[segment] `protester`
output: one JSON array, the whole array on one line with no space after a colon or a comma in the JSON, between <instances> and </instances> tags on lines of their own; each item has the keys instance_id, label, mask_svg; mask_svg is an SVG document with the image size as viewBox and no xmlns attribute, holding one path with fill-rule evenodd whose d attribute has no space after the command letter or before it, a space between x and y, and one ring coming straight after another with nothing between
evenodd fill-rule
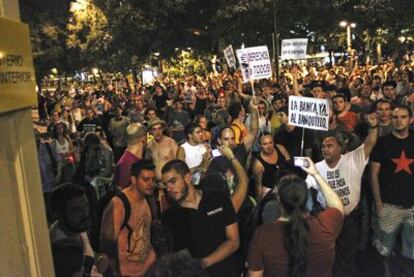
<instances>
[{"instance_id":1,"label":"protester","mask_svg":"<svg viewBox=\"0 0 414 277\"><path fill-rule=\"evenodd\" d=\"M264 190L272 190L280 178L274 175L286 174L284 167L289 166L288 157L307 156L323 163L328 162L327 142L334 144L336 150L344 152L343 160L348 152L358 148L359 142L371 135L370 125L361 120L374 110L378 115L378 136L386 136L395 129L390 113L393 106L403 103L414 110L414 83L412 77L413 65L407 61L401 64L396 61L384 60L383 65L365 64L354 57L358 55L354 50L350 61L343 60L332 66L322 65L317 60L301 64L281 64L279 80L257 80L251 83L244 83L240 71L219 71L209 74L186 73L182 77L172 76L165 72L152 83L143 84L140 80L133 80L122 74L104 74L98 79L86 81L67 78L58 85L46 80L39 92L40 123L49 128L45 134L41 125L38 148L43 183L46 195L60 182L71 180L70 174L65 173L62 158L74 159L72 165L76 170L75 179L87 190L93 216L95 203L109 188L113 193L116 187L124 189L130 186L130 172L132 164L146 157L152 160L155 166L157 203L160 207L160 217L173 202L165 196L161 170L166 163L177 158L182 159L193 172L201 175L199 190L219 189L230 199L237 214L237 224L241 231L241 246L237 254L239 272L245 261L246 249L251 237L245 235L246 226L256 210L254 198L260 200ZM349 130L340 136L340 140L331 137L331 132L305 129L302 148L302 128L288 123L290 95L328 99L330 115L329 130L334 131ZM361 181L358 177L365 167L366 157L354 168L352 164L340 162L342 168L358 180L345 186L350 188L350 203L360 203L361 208L370 207L369 191L364 191L361 203L357 197ZM351 223L351 231L357 230L361 225L356 207L345 203L345 223L338 242L338 254L341 253L341 237ZM322 197L311 191L313 206L311 211L314 216L324 208ZM58 140L60 148L73 144L67 155L56 155L54 145ZM355 235L347 248L349 255L356 256L355 247L361 240ZM202 129L199 136L196 128L187 132L182 128L192 121ZM345 200L346 189L338 186L338 191ZM273 145L267 132L270 128L273 138ZM54 130L60 133L52 143ZM269 211L273 218L279 212ZM277 193L270 193L269 198L276 197ZM368 189L368 177L363 182ZM118 165L113 167L114 155ZM203 156L197 151L206 149ZM223 154L223 147L231 149ZM177 141L184 142L179 149ZM197 176L191 184L197 185ZM240 165L231 160L234 156ZM413 129L414 125L410 123L408 129ZM128 120L136 124L128 125ZM321 174L325 174L318 164ZM370 215L368 208L365 216ZM259 207L266 204L259 202ZM144 126L148 127L148 135Z\"/></svg>"},{"instance_id":2,"label":"protester","mask_svg":"<svg viewBox=\"0 0 414 277\"><path fill-rule=\"evenodd\" d=\"M253 277L266 276L333 276L331 271L335 254L335 241L339 234L343 223L344 209L342 201L321 175L311 160L306 158L307 166L302 167L309 175L315 178L322 193L325 197L328 209L314 217L306 215L306 206L308 191L304 180L294 175L288 175L282 178L277 187L280 203L282 207L282 216L276 221L258 228L250 245L248 260L249 276Z\"/></svg>"},{"instance_id":3,"label":"protester","mask_svg":"<svg viewBox=\"0 0 414 277\"><path fill-rule=\"evenodd\" d=\"M110 258L109 269L113 274L112 276L143 276L150 266L155 262L156 256L153 248L150 242L151 218L151 210L149 202L145 198L153 194L155 183L155 166L151 161L143 159L134 163L131 169L131 185L125 189L118 195L112 199L105 209L103 216L101 228L101 239L100 237L102 251Z\"/></svg>"},{"instance_id":4,"label":"protester","mask_svg":"<svg viewBox=\"0 0 414 277\"><path fill-rule=\"evenodd\" d=\"M200 127L194 123L190 123L185 126L184 132L186 137L186 141L178 148L177 158L183 160L189 167L192 174L193 179L192 180L194 185L198 185L200 181L201 175L207 170L211 156L211 149L206 145L202 143L202 131Z\"/></svg>"},{"instance_id":5,"label":"protester","mask_svg":"<svg viewBox=\"0 0 414 277\"><path fill-rule=\"evenodd\" d=\"M235 212L230 200L227 195L220 191L197 191L192 183L192 178L189 167L182 160L172 160L165 164L162 169L162 179L167 188L169 195L177 202L178 206L167 211L164 216L163 221L172 234L174 247L174 251L177 252L184 249L188 249L193 257L200 259L202 264L207 270L210 276L239 276L240 274L237 269L237 262L232 254L239 248L239 235ZM238 163L234 158L233 156L233 163Z\"/></svg>"},{"instance_id":6,"label":"protester","mask_svg":"<svg viewBox=\"0 0 414 277\"><path fill-rule=\"evenodd\" d=\"M114 179L114 183L121 188L125 188L129 186L130 182L130 178L131 166L136 162L144 158L144 155L147 143L147 130L145 126L139 123L133 123L128 126L126 130L127 134L127 149L126 149L118 162L115 167Z\"/></svg>"},{"instance_id":7,"label":"protester","mask_svg":"<svg viewBox=\"0 0 414 277\"><path fill-rule=\"evenodd\" d=\"M390 257L395 247L398 235L401 234L402 246L402 255L410 260L414 260L414 239L412 231L414 227L414 223L412 215L414 210L414 191L413 187L414 179L414 134L409 131L409 126L413 119L411 110L407 107L403 106L399 106L392 111L392 124L394 128L391 133L380 138L372 153L371 172L371 183L375 204L378 222L374 244L377 250L384 258L385 276L393 276L390 260Z\"/></svg>"},{"instance_id":8,"label":"protester","mask_svg":"<svg viewBox=\"0 0 414 277\"><path fill-rule=\"evenodd\" d=\"M112 137L112 144L114 155L114 159L116 163L119 160L126 148L127 144L127 127L129 124L129 119L123 115L123 108L120 106L116 107L116 111L115 115L109 122L108 130Z\"/></svg>"},{"instance_id":9,"label":"protester","mask_svg":"<svg viewBox=\"0 0 414 277\"><path fill-rule=\"evenodd\" d=\"M101 256L95 259L94 252L91 246L87 231L90 227L91 221L89 214L89 205L85 189L77 184L67 183L56 187L52 192L50 202L51 209L57 220L51 226L49 231L50 239L52 245L59 241L68 240L81 245L84 256L82 260L83 269L86 274L93 276L98 276L106 270L108 264L106 256ZM75 253L69 257L69 260L75 259L77 254ZM54 265L59 268L61 261ZM81 268L75 266L74 271ZM55 252L55 259L59 253ZM56 250L59 252L63 250ZM74 266L73 264L67 266ZM67 255L70 253L64 253Z\"/></svg>"},{"instance_id":10,"label":"protester","mask_svg":"<svg viewBox=\"0 0 414 277\"><path fill-rule=\"evenodd\" d=\"M153 160L156 167L156 173L157 181L161 180L161 170L165 163L176 158L178 147L177 143L170 137L163 134L167 125L165 121L157 119L148 123L148 130L152 133L153 138L148 144L147 150L146 157Z\"/></svg>"},{"instance_id":11,"label":"protester","mask_svg":"<svg viewBox=\"0 0 414 277\"><path fill-rule=\"evenodd\" d=\"M322 153L324 160L316 164L316 167L323 177L342 199L344 206L345 219L343 228L338 238L334 268L334 276L357 276L358 272L355 262L355 257L358 250L358 245L360 222L361 218L358 208L360 197L362 176L370 154L377 140L377 136L378 122L376 114L370 114L367 118L370 129L368 134L363 144L351 152L345 153L346 149L345 141L341 133L336 133L325 138L322 144ZM307 180L310 186L316 188L315 179L308 175Z\"/></svg>"},{"instance_id":12,"label":"protester","mask_svg":"<svg viewBox=\"0 0 414 277\"><path fill-rule=\"evenodd\" d=\"M259 138L261 150L253 164L253 171L255 179L256 198L259 200L263 198L266 194L274 189L279 180L282 175L282 171L287 167L287 162L290 161L290 156L286 149L281 145L277 144L275 145L272 137L270 133L264 132Z\"/></svg>"}]
</instances>

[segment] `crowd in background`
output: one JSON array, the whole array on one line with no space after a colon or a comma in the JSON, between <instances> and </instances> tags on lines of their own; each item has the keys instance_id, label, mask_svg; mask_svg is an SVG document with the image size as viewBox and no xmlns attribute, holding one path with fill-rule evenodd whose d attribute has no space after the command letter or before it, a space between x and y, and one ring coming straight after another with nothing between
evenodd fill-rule
<instances>
[{"instance_id":1,"label":"crowd in background","mask_svg":"<svg viewBox=\"0 0 414 277\"><path fill-rule=\"evenodd\" d=\"M191 75L180 78L160 77L152 84L133 83L117 78L102 79L100 83L70 83L63 87L46 87L38 93L38 126L46 126L46 132L35 130L43 189L51 231L50 235L57 272L78 272L82 267L84 276L140 276L146 274L152 276L225 276L238 276L249 271L252 276L307 276L362 276L355 260L356 251L370 248L372 241L381 256L390 257L398 244L406 258L414 259L413 221L406 218L413 212L414 200L392 199L399 194L413 195L414 146L412 113L414 109L414 62L409 58L400 65L389 59L381 64L363 65L354 57L347 62L330 67L317 64L289 65L282 66L279 80L244 82L239 71L213 73L203 76ZM329 132L305 129L289 124L288 99L291 95L327 99L330 104ZM163 258L146 234L154 235L152 221L159 217L171 236L174 255L166 254ZM406 128L409 138L398 161L393 162L402 168L394 169L385 164L384 152L399 143L380 138L398 133L401 128ZM124 242L122 218L127 216L125 207L118 211L124 200L116 196L122 190L131 203L130 211L141 231L131 235L140 237L130 247L130 236ZM338 157L336 170L349 170L348 175L354 175L348 192L341 191L339 181L350 182L347 178L331 181L324 178L323 167L329 167L331 156ZM329 251L337 238L352 224L344 246L337 242L337 253L319 257L312 242L318 239L333 242L318 246ZM278 229L262 228L255 233L251 228L270 222L295 222L289 228L290 237ZM127 191L134 185L140 186L139 195L146 198L154 193L155 198L136 208L134 192ZM378 227L379 210L385 209L387 203L398 207L386 211L392 215L382 229ZM209 216L223 212L216 226L222 226L224 230L207 229ZM264 246L277 242L270 249L281 248L282 264L277 264L279 250L270 255ZM207 208L206 217L201 218L187 210L201 209L204 204ZM354 249L354 257L340 256L340 247ZM303 157L308 166L294 167L293 157ZM396 181L396 189L388 189L380 182L384 179ZM321 224L303 222L304 214L312 214ZM398 243L392 233L404 225L402 240ZM400 179L382 175L400 170L405 175ZM183 190L176 191L175 179L183 177ZM107 199L103 208L99 205L116 189L115 199ZM379 229L386 233L382 239L373 234ZM268 237L280 233L283 239L274 241ZM389 220L401 217L401 222L390 224ZM113 237L116 247L104 242ZM178 228L192 223L190 230ZM399 122L408 115L408 124ZM299 204L301 213L297 213L294 206ZM327 149L337 146L339 153ZM75 259L82 254L90 259ZM342 203L331 194L339 194ZM224 191L217 196L210 191ZM208 210L217 203L220 208ZM205 234L202 228L210 230L211 234ZM72 240L82 241L81 247ZM367 165L370 154L373 162ZM184 256L182 249L190 250Z\"/></svg>"}]
</instances>

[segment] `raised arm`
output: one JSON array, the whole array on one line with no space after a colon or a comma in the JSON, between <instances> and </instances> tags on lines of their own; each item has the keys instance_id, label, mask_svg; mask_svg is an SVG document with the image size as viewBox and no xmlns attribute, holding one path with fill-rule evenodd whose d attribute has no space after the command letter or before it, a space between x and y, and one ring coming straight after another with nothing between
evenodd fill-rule
<instances>
[{"instance_id":1,"label":"raised arm","mask_svg":"<svg viewBox=\"0 0 414 277\"><path fill-rule=\"evenodd\" d=\"M313 177L314 177L319 186L320 189L325 199L327 206L327 207L334 208L338 209L343 215L344 213L344 208L343 203L339 196L337 194L329 185L326 181L320 174L313 162L310 158L307 157L303 159L306 159L309 165L308 167L302 167L302 169Z\"/></svg>"},{"instance_id":2,"label":"raised arm","mask_svg":"<svg viewBox=\"0 0 414 277\"><path fill-rule=\"evenodd\" d=\"M297 79L298 69L297 70L296 66L293 66L291 70L292 80L292 82L293 92L295 96L302 96L299 91Z\"/></svg>"},{"instance_id":3,"label":"raised arm","mask_svg":"<svg viewBox=\"0 0 414 277\"><path fill-rule=\"evenodd\" d=\"M248 134L244 140L244 145L247 151L249 151L252 147L256 139L259 128L258 112L256 100L252 98L249 103L249 111L251 116L251 120L250 129Z\"/></svg>"},{"instance_id":4,"label":"raised arm","mask_svg":"<svg viewBox=\"0 0 414 277\"><path fill-rule=\"evenodd\" d=\"M245 100L248 100L252 97L249 95L244 93L243 90L243 81L241 76L239 74L237 77L237 91L240 97Z\"/></svg>"},{"instance_id":5,"label":"raised arm","mask_svg":"<svg viewBox=\"0 0 414 277\"><path fill-rule=\"evenodd\" d=\"M365 157L368 157L373 149L377 141L378 135L378 123L377 114L375 113L370 113L366 118L366 120L369 126L368 134L364 142L364 151Z\"/></svg>"},{"instance_id":6,"label":"raised arm","mask_svg":"<svg viewBox=\"0 0 414 277\"><path fill-rule=\"evenodd\" d=\"M231 200L235 211L238 212L246 196L248 187L248 177L243 167L239 161L235 157L232 151L229 147L223 145L218 147L219 150L222 154L224 156L231 161L231 163L235 170L236 176L238 181L235 189L231 196Z\"/></svg>"}]
</instances>

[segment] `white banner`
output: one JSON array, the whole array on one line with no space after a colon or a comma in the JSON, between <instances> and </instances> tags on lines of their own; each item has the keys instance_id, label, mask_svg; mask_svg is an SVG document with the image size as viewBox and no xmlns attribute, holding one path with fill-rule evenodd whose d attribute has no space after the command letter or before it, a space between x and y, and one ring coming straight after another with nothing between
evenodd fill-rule
<instances>
[{"instance_id":1,"label":"white banner","mask_svg":"<svg viewBox=\"0 0 414 277\"><path fill-rule=\"evenodd\" d=\"M272 70L271 63L267 46L258 46L254 47L239 49L236 52L242 72L243 76L243 80L245 83L251 80L255 80L267 78L271 78L272 74Z\"/></svg>"},{"instance_id":2,"label":"white banner","mask_svg":"<svg viewBox=\"0 0 414 277\"><path fill-rule=\"evenodd\" d=\"M234 54L233 48L232 45L229 45L228 47L224 49L224 55L226 59L227 63L229 66L230 67L234 67L232 68L236 69L236 60Z\"/></svg>"},{"instance_id":3,"label":"white banner","mask_svg":"<svg viewBox=\"0 0 414 277\"><path fill-rule=\"evenodd\" d=\"M307 37L302 39L286 39L282 40L281 55L281 59L284 60L291 60L306 59L307 55L307 47L308 41Z\"/></svg>"},{"instance_id":4,"label":"white banner","mask_svg":"<svg viewBox=\"0 0 414 277\"><path fill-rule=\"evenodd\" d=\"M289 115L288 120L289 124L310 129L319 130L323 130L327 131L329 128L329 103L327 99L319 99L307 97L289 96Z\"/></svg>"}]
</instances>

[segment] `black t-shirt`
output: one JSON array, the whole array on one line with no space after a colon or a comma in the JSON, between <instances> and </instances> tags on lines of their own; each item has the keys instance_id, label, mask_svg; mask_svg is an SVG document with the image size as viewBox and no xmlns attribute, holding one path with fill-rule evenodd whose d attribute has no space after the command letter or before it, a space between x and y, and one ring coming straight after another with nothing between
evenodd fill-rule
<instances>
[{"instance_id":1,"label":"black t-shirt","mask_svg":"<svg viewBox=\"0 0 414 277\"><path fill-rule=\"evenodd\" d=\"M283 125L276 133L274 137L274 143L283 145L289 153L291 157L301 156L301 148L302 132L303 128L299 127L296 127L289 133ZM313 134L311 130L305 130L304 143L304 149L312 149Z\"/></svg>"},{"instance_id":2,"label":"black t-shirt","mask_svg":"<svg viewBox=\"0 0 414 277\"><path fill-rule=\"evenodd\" d=\"M236 215L230 199L224 193L217 191L204 191L199 205L198 210L180 207L173 207L165 213L162 219L164 225L168 228L172 235L174 252L177 252L181 250L188 249L193 257L199 259L203 258L213 253L226 239L225 228L230 225L236 223ZM211 276L239 276L237 269L237 264L235 259L232 255L221 262L208 268L208 271Z\"/></svg>"},{"instance_id":3,"label":"black t-shirt","mask_svg":"<svg viewBox=\"0 0 414 277\"><path fill-rule=\"evenodd\" d=\"M379 175L380 188L382 201L386 203L402 206L407 208L414 205L414 133L410 133L408 137L404 139L399 139L391 133L380 138L375 146L371 155L371 161L380 163L381 165Z\"/></svg>"},{"instance_id":4,"label":"black t-shirt","mask_svg":"<svg viewBox=\"0 0 414 277\"><path fill-rule=\"evenodd\" d=\"M219 172L225 175L228 169L230 169L235 175L235 171L233 165L232 165L230 160L229 160L224 156L218 156L213 158L209 166L207 173L207 175L212 174ZM241 164L245 169L246 166L248 156L248 153L246 149L244 144L242 143L235 147L233 151L235 157Z\"/></svg>"},{"instance_id":5,"label":"black t-shirt","mask_svg":"<svg viewBox=\"0 0 414 277\"><path fill-rule=\"evenodd\" d=\"M154 103L155 101L155 106L158 112L160 112L162 108L166 107L167 102L168 98L167 94L163 92L162 95L160 95L154 94L153 97Z\"/></svg>"},{"instance_id":6,"label":"black t-shirt","mask_svg":"<svg viewBox=\"0 0 414 277\"><path fill-rule=\"evenodd\" d=\"M195 112L196 115L200 115L204 114L205 108L206 110L207 103L207 99L202 99L197 97L196 99L194 112Z\"/></svg>"},{"instance_id":7,"label":"black t-shirt","mask_svg":"<svg viewBox=\"0 0 414 277\"><path fill-rule=\"evenodd\" d=\"M98 118L93 117L92 120L88 120L87 118L84 118L80 123L77 129L78 129L79 132L86 132L84 133L91 132L95 132L97 131L97 127L101 127L102 129L102 121Z\"/></svg>"}]
</instances>

